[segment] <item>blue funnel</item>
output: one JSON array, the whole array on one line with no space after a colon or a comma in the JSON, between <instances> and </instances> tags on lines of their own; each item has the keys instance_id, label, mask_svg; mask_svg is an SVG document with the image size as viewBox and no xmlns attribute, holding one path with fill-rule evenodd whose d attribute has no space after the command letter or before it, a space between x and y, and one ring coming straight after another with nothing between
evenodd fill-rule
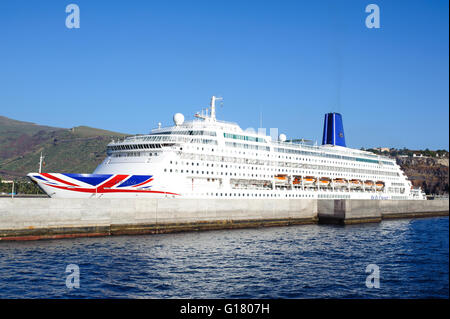
<instances>
[{"instance_id":1,"label":"blue funnel","mask_svg":"<svg viewBox=\"0 0 450 319\"><path fill-rule=\"evenodd\" d=\"M340 113L325 113L324 125L322 145L328 144L332 145L336 145L346 147L344 132L343 125L342 117Z\"/></svg>"}]
</instances>

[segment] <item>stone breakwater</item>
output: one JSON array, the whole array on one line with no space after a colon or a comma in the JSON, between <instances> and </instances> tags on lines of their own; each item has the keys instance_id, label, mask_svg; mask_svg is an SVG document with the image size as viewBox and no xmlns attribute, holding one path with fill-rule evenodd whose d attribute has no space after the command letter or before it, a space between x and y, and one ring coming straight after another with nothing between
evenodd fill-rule
<instances>
[{"instance_id":1,"label":"stone breakwater","mask_svg":"<svg viewBox=\"0 0 450 319\"><path fill-rule=\"evenodd\" d=\"M288 200L266 199L90 199L9 198L0 198L0 240L29 240L134 234L150 234L202 230L225 229L270 226L281 226L316 223L334 223L343 224L367 222L378 222L386 218L404 218L449 215L449 200L413 201L343 200L290 199Z\"/></svg>"}]
</instances>

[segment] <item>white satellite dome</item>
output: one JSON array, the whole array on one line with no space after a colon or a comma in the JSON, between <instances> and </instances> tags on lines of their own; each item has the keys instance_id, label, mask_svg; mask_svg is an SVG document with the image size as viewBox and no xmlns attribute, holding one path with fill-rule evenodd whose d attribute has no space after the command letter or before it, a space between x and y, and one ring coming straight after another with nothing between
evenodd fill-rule
<instances>
[{"instance_id":1,"label":"white satellite dome","mask_svg":"<svg viewBox=\"0 0 450 319\"><path fill-rule=\"evenodd\" d=\"M184 120L184 115L180 113L176 113L173 117L173 120L176 126L178 126L182 124L183 124Z\"/></svg>"},{"instance_id":2,"label":"white satellite dome","mask_svg":"<svg viewBox=\"0 0 450 319\"><path fill-rule=\"evenodd\" d=\"M279 137L279 141L284 142L285 142L287 138L285 134L280 134Z\"/></svg>"}]
</instances>

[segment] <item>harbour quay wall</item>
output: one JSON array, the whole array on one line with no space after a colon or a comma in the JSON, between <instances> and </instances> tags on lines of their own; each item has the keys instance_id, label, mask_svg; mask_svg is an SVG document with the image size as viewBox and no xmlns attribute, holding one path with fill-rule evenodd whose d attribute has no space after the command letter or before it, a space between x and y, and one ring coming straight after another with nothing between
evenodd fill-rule
<instances>
[{"instance_id":1,"label":"harbour quay wall","mask_svg":"<svg viewBox=\"0 0 450 319\"><path fill-rule=\"evenodd\" d=\"M449 200L359 200L337 199L334 200L318 200L318 222L324 224L349 224L369 222L379 222L383 219L428 217L435 216L449 216Z\"/></svg>"},{"instance_id":2,"label":"harbour quay wall","mask_svg":"<svg viewBox=\"0 0 450 319\"><path fill-rule=\"evenodd\" d=\"M313 199L294 200L258 199L105 199L35 199L15 198L13 199L0 199L0 240L29 240L57 238L135 234L163 233L193 230L225 229L250 227L291 225L313 223L317 223L317 201Z\"/></svg>"},{"instance_id":3,"label":"harbour quay wall","mask_svg":"<svg viewBox=\"0 0 450 319\"><path fill-rule=\"evenodd\" d=\"M449 200L408 201L385 200L291 199L282 200L278 199L61 199L39 198L0 198L0 240L30 240L79 237L167 233L185 231L241 228L269 226L281 226L318 223L348 224L370 222L379 222L383 219L440 216L449 215Z\"/></svg>"}]
</instances>

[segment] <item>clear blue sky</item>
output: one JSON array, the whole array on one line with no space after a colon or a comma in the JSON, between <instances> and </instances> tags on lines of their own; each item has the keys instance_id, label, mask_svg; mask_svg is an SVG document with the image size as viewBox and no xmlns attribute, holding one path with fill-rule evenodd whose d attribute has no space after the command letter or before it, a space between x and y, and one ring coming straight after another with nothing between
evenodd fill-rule
<instances>
[{"instance_id":1,"label":"clear blue sky","mask_svg":"<svg viewBox=\"0 0 450 319\"><path fill-rule=\"evenodd\" d=\"M44 1L24 1L2 0L0 4L0 114L15 119L62 127L85 125L128 133L146 133L160 121L165 125L171 124L174 112L183 112L188 119L208 103L211 95L224 96L224 107L218 110L218 119L238 122L243 128L258 127L261 111L264 128L277 127L289 137L301 137L321 140L324 113L331 111L342 112L348 146L358 148L379 146L440 149L449 147L449 12L448 1L381 1L377 0L307 1L226 0L222 1L98 1L94 0ZM374 2L380 7L381 29L365 28L365 6ZM67 29L65 6L75 2L81 10L81 29Z\"/></svg>"}]
</instances>

